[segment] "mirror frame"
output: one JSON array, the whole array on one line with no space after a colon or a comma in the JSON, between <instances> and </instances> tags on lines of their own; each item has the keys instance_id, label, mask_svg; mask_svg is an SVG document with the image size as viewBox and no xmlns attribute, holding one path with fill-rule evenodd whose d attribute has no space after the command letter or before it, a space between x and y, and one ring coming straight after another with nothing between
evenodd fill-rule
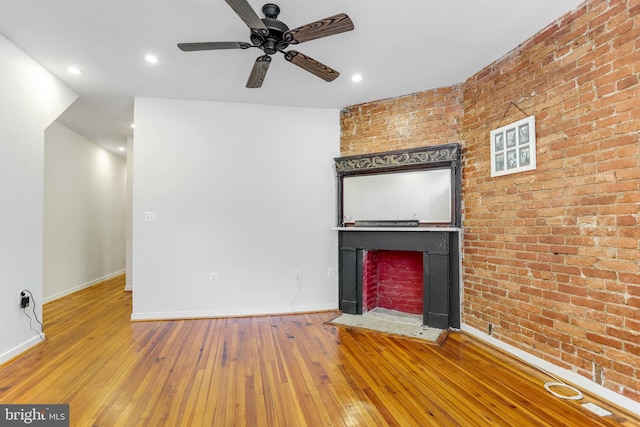
<instances>
[{"instance_id":1,"label":"mirror frame","mask_svg":"<svg viewBox=\"0 0 640 427\"><path fill-rule=\"evenodd\" d=\"M439 145L424 147L334 158L337 177L337 227L343 227L347 226L343 221L343 178L350 176L393 173L398 172L448 168L451 172L451 189L452 217L450 223L420 223L420 226L453 227L461 227L461 148L459 142Z\"/></svg>"}]
</instances>

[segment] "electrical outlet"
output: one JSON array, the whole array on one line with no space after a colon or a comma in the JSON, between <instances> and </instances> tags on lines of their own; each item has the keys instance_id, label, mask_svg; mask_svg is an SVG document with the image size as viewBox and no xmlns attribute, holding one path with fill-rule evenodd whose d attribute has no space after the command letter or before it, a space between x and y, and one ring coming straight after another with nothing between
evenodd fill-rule
<instances>
[{"instance_id":1,"label":"electrical outlet","mask_svg":"<svg viewBox=\"0 0 640 427\"><path fill-rule=\"evenodd\" d=\"M20 307L24 309L25 308L29 306L30 302L30 297L25 294L25 292L21 292L20 295L21 296Z\"/></svg>"},{"instance_id":2,"label":"electrical outlet","mask_svg":"<svg viewBox=\"0 0 640 427\"><path fill-rule=\"evenodd\" d=\"M218 273L216 272L211 272L209 276L209 279L210 283L217 283L218 281Z\"/></svg>"},{"instance_id":3,"label":"electrical outlet","mask_svg":"<svg viewBox=\"0 0 640 427\"><path fill-rule=\"evenodd\" d=\"M301 274L300 270L297 270L296 273L296 280L299 281L301 280Z\"/></svg>"},{"instance_id":4,"label":"electrical outlet","mask_svg":"<svg viewBox=\"0 0 640 427\"><path fill-rule=\"evenodd\" d=\"M156 222L156 212L151 211L147 211L146 213L145 211L145 217L144 215L145 222L149 223L153 223Z\"/></svg>"},{"instance_id":5,"label":"electrical outlet","mask_svg":"<svg viewBox=\"0 0 640 427\"><path fill-rule=\"evenodd\" d=\"M335 276L335 272L334 268L328 268L327 273L328 278L334 278Z\"/></svg>"}]
</instances>

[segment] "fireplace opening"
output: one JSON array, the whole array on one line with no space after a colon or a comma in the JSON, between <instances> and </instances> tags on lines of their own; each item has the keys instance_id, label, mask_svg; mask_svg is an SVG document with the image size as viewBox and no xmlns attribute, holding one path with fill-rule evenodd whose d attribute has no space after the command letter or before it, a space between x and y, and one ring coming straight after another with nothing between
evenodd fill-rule
<instances>
[{"instance_id":1,"label":"fireplace opening","mask_svg":"<svg viewBox=\"0 0 640 427\"><path fill-rule=\"evenodd\" d=\"M376 305L381 308L389 307L401 310L410 314L420 313L420 305L418 301L422 300L421 308L424 325L441 329L460 327L459 271L459 241L457 229L436 229L418 228L410 230L377 230L352 228L340 229L339 240L340 253L339 308L345 314L360 314L374 309ZM376 264L365 263L365 255L371 261L374 257ZM397 289L402 289L401 298L396 297ZM403 277L403 280L388 280L392 277ZM370 284L365 286L366 280Z\"/></svg>"},{"instance_id":2,"label":"fireplace opening","mask_svg":"<svg viewBox=\"0 0 640 427\"><path fill-rule=\"evenodd\" d=\"M382 308L412 314L423 314L424 287L423 282L423 253L415 251L379 250L368 250L363 252L362 285L362 311L366 312L378 308Z\"/></svg>"}]
</instances>

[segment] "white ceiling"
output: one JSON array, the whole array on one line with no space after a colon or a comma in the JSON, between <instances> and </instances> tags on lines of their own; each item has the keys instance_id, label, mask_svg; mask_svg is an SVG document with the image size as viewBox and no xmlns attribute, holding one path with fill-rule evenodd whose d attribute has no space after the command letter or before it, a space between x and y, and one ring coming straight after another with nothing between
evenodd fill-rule
<instances>
[{"instance_id":1,"label":"white ceiling","mask_svg":"<svg viewBox=\"0 0 640 427\"><path fill-rule=\"evenodd\" d=\"M191 52L181 52L175 45L179 42L212 41L249 41L249 29L223 0L0 0L0 32L81 96L60 118L60 122L111 150L126 144L126 137L132 135L133 97L138 96L326 108L339 108L364 102L398 96L462 82L580 4L584 0L396 0L278 0L282 14L277 18L293 28L342 12L347 13L354 23L356 30L297 45L295 49L339 71L342 75L330 84L285 61L281 54L274 56L262 89L244 88L252 66L261 52L257 49ZM145 62L144 56L150 52L160 59L154 66ZM261 8L266 1L248 0L261 18ZM80 67L82 75L71 75L66 70L71 64ZM357 84L350 81L353 73L361 73L364 79Z\"/></svg>"}]
</instances>

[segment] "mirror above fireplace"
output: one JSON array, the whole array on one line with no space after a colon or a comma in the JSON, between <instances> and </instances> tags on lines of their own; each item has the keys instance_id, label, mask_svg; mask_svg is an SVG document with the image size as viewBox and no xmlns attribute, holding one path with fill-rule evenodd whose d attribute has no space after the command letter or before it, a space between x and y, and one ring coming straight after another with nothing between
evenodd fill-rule
<instances>
[{"instance_id":1,"label":"mirror above fireplace","mask_svg":"<svg viewBox=\"0 0 640 427\"><path fill-rule=\"evenodd\" d=\"M335 162L338 179L338 227L347 227L362 224L380 223L378 224L409 223L418 226L437 226L460 227L460 200L461 188L460 145L456 143L434 146L336 158Z\"/></svg>"}]
</instances>

